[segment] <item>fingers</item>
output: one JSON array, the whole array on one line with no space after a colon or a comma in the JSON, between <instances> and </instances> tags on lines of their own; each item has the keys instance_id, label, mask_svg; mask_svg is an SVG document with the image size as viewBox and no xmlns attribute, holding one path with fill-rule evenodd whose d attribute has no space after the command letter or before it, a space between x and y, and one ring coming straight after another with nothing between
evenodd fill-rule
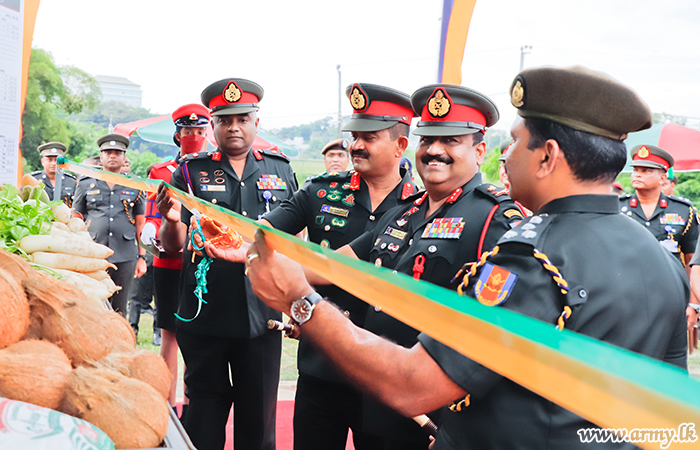
<instances>
[{"instance_id":1,"label":"fingers","mask_svg":"<svg viewBox=\"0 0 700 450\"><path fill-rule=\"evenodd\" d=\"M248 251L248 254L252 253L256 253L260 256L262 260L267 260L272 254L274 250L270 249L266 241L264 233L261 229L257 229L255 233L255 239L254 243Z\"/></svg>"}]
</instances>

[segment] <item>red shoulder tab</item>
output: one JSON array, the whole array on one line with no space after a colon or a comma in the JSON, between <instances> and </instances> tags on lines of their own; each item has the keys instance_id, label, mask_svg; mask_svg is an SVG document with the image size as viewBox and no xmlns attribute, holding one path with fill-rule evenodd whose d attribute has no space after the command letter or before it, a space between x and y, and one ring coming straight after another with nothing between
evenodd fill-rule
<instances>
[{"instance_id":1,"label":"red shoulder tab","mask_svg":"<svg viewBox=\"0 0 700 450\"><path fill-rule=\"evenodd\" d=\"M256 149L252 149L253 154L255 158L255 159L259 161L263 159L263 157L261 153L257 150Z\"/></svg>"},{"instance_id":2,"label":"red shoulder tab","mask_svg":"<svg viewBox=\"0 0 700 450\"><path fill-rule=\"evenodd\" d=\"M660 206L661 208L665 208L669 205L668 204L666 199L661 199L660 202Z\"/></svg>"},{"instance_id":3,"label":"red shoulder tab","mask_svg":"<svg viewBox=\"0 0 700 450\"><path fill-rule=\"evenodd\" d=\"M214 153L211 158L214 161L220 161L222 155L220 151L218 151Z\"/></svg>"},{"instance_id":4,"label":"red shoulder tab","mask_svg":"<svg viewBox=\"0 0 700 450\"><path fill-rule=\"evenodd\" d=\"M352 190L359 190L360 188L360 183L361 177L359 173L354 171L351 177L350 188Z\"/></svg>"},{"instance_id":5,"label":"red shoulder tab","mask_svg":"<svg viewBox=\"0 0 700 450\"><path fill-rule=\"evenodd\" d=\"M413 186L410 182L406 182L403 186L402 191L401 200L404 200L409 197L413 194L414 187Z\"/></svg>"},{"instance_id":6,"label":"red shoulder tab","mask_svg":"<svg viewBox=\"0 0 700 450\"><path fill-rule=\"evenodd\" d=\"M497 188L497 186L493 185L491 185L487 187L487 191L495 191Z\"/></svg>"},{"instance_id":7,"label":"red shoulder tab","mask_svg":"<svg viewBox=\"0 0 700 450\"><path fill-rule=\"evenodd\" d=\"M632 198L631 200L630 198L630 207L637 207L638 203L637 199L636 198Z\"/></svg>"},{"instance_id":8,"label":"red shoulder tab","mask_svg":"<svg viewBox=\"0 0 700 450\"><path fill-rule=\"evenodd\" d=\"M509 190L504 188L504 189L501 190L493 193L494 196L497 197L502 195L509 194Z\"/></svg>"},{"instance_id":9,"label":"red shoulder tab","mask_svg":"<svg viewBox=\"0 0 700 450\"><path fill-rule=\"evenodd\" d=\"M416 205L421 205L426 198L427 198L428 194L429 193L425 192L422 197L418 198L414 203Z\"/></svg>"},{"instance_id":10,"label":"red shoulder tab","mask_svg":"<svg viewBox=\"0 0 700 450\"><path fill-rule=\"evenodd\" d=\"M446 203L453 203L458 199L462 192L462 188L458 188L447 198Z\"/></svg>"}]
</instances>

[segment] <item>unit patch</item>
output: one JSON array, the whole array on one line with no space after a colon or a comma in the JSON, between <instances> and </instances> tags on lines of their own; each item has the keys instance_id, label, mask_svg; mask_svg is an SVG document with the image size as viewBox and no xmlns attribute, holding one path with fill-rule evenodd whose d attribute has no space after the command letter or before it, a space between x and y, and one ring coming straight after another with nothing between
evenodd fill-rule
<instances>
[{"instance_id":1,"label":"unit patch","mask_svg":"<svg viewBox=\"0 0 700 450\"><path fill-rule=\"evenodd\" d=\"M481 271L478 279L474 287L474 290L477 300L481 303L488 306L495 306L504 303L511 292L516 281L517 275L498 266L486 262Z\"/></svg>"},{"instance_id":2,"label":"unit patch","mask_svg":"<svg viewBox=\"0 0 700 450\"><path fill-rule=\"evenodd\" d=\"M263 190L267 189L274 190L287 190L287 184L280 178L276 175L272 174L263 174L259 180L256 182L258 190Z\"/></svg>"},{"instance_id":3,"label":"unit patch","mask_svg":"<svg viewBox=\"0 0 700 450\"><path fill-rule=\"evenodd\" d=\"M341 199L341 192L337 190L332 190L326 195L327 200L332 201L337 201Z\"/></svg>"},{"instance_id":4,"label":"unit patch","mask_svg":"<svg viewBox=\"0 0 700 450\"><path fill-rule=\"evenodd\" d=\"M343 217L347 217L349 213L349 210L328 205L322 205L321 208L321 212Z\"/></svg>"},{"instance_id":5,"label":"unit patch","mask_svg":"<svg viewBox=\"0 0 700 450\"><path fill-rule=\"evenodd\" d=\"M427 225L421 237L426 238L455 239L459 239L464 228L465 222L462 221L462 217L458 217L456 218L440 218L434 219L431 223Z\"/></svg>"}]
</instances>

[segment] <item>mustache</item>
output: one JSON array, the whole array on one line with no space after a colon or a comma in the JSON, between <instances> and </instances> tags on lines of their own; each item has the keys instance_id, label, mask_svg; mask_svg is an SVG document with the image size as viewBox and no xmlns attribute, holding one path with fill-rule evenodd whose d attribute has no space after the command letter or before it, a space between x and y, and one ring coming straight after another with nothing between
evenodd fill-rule
<instances>
[{"instance_id":1,"label":"mustache","mask_svg":"<svg viewBox=\"0 0 700 450\"><path fill-rule=\"evenodd\" d=\"M448 156L439 156L429 155L425 155L421 157L421 162L426 165L430 163L431 161L435 161L440 162L446 164L451 164L455 161L454 160Z\"/></svg>"},{"instance_id":2,"label":"mustache","mask_svg":"<svg viewBox=\"0 0 700 450\"><path fill-rule=\"evenodd\" d=\"M362 149L356 149L358 150L353 150L351 151L351 155L354 157L358 157L369 158L369 154L366 150Z\"/></svg>"}]
</instances>

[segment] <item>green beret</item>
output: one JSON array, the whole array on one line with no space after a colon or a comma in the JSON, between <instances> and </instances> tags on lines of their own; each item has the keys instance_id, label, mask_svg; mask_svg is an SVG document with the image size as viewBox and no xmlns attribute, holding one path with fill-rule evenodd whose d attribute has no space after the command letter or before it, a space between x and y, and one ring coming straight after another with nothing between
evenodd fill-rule
<instances>
[{"instance_id":1,"label":"green beret","mask_svg":"<svg viewBox=\"0 0 700 450\"><path fill-rule=\"evenodd\" d=\"M63 143L57 142L51 142L40 145L37 149L42 157L47 156L64 156L67 149Z\"/></svg>"},{"instance_id":2,"label":"green beret","mask_svg":"<svg viewBox=\"0 0 700 450\"><path fill-rule=\"evenodd\" d=\"M333 150L342 150L348 152L349 144L348 139L338 139L328 142L321 152L324 156L328 151Z\"/></svg>"},{"instance_id":3,"label":"green beret","mask_svg":"<svg viewBox=\"0 0 700 450\"><path fill-rule=\"evenodd\" d=\"M520 116L526 118L543 118L583 131L620 141L625 139L629 133L650 128L652 124L652 115L648 106L635 91L606 74L580 66L563 68L553 67L537 67L524 70L517 75L510 87L511 102L517 109Z\"/></svg>"},{"instance_id":4,"label":"green beret","mask_svg":"<svg viewBox=\"0 0 700 450\"><path fill-rule=\"evenodd\" d=\"M631 149L630 153L632 160L631 167L646 167L660 169L667 172L675 163L674 158L666 151L656 146L650 145L637 145Z\"/></svg>"},{"instance_id":5,"label":"green beret","mask_svg":"<svg viewBox=\"0 0 700 450\"><path fill-rule=\"evenodd\" d=\"M118 134L109 134L99 138L97 141L98 146L100 151L111 150L120 150L125 152L128 147L130 143L129 138L125 136Z\"/></svg>"},{"instance_id":6,"label":"green beret","mask_svg":"<svg viewBox=\"0 0 700 450\"><path fill-rule=\"evenodd\" d=\"M210 109L212 116L245 114L259 110L259 101L263 98L264 92L263 88L255 82L240 78L227 78L216 82L205 88L201 94L201 102Z\"/></svg>"},{"instance_id":7,"label":"green beret","mask_svg":"<svg viewBox=\"0 0 700 450\"><path fill-rule=\"evenodd\" d=\"M421 136L456 136L484 132L498 121L499 117L498 109L491 99L477 91L466 87L448 84L433 84L422 87L415 91L411 97L412 106L416 114L420 115L420 120L413 134Z\"/></svg>"}]
</instances>

